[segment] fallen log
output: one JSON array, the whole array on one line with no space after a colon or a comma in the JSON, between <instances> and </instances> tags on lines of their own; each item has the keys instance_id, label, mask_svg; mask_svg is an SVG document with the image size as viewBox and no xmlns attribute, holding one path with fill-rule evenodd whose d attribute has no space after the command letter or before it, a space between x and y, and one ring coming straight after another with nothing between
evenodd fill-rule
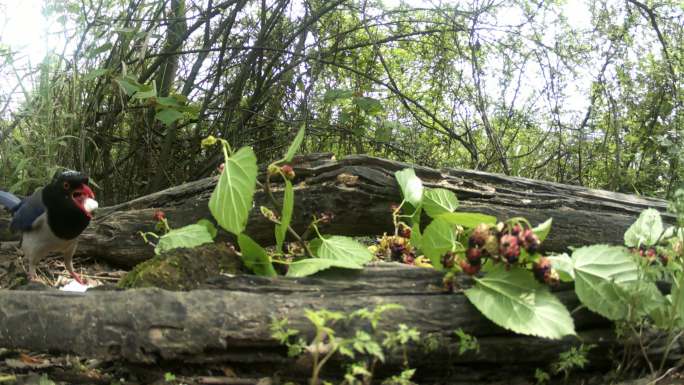
<instances>
[{"instance_id":1,"label":"fallen log","mask_svg":"<svg viewBox=\"0 0 684 385\"><path fill-rule=\"evenodd\" d=\"M557 354L578 343L596 344L590 355L591 364L596 368L609 367L609 350L617 345L610 323L586 310L576 311L573 316L579 337L570 337L557 341L514 335L489 322L470 304L462 293L446 293L441 286L442 274L430 269L383 264L360 272L330 273L323 277L299 279L271 279L252 276L222 277L207 284L204 289L185 292L174 292L157 289L141 289L122 291L92 291L82 294L48 291L0 291L0 347L79 354L85 356L152 364L171 361L180 361L188 364L218 362L237 365L243 369L279 371L286 378L304 378L310 371L305 361L288 358L286 349L271 336L270 325L272 319L288 318L291 326L310 339L314 331L304 316L304 309L326 309L349 313L362 308L372 309L381 304L399 304L403 309L384 313L376 331L379 336L403 323L420 331L422 340L439 341L428 350L424 344L411 344L409 354L411 367L418 368L418 377L441 376L462 371L459 378L473 376L463 368L483 368L478 374L499 372L502 366L510 366L531 376L535 367L544 367L557 358ZM479 351L459 355L455 330L460 329L478 338ZM349 335L359 328L370 331L366 322L359 320L334 327L340 335ZM556 293L570 310L580 305L571 289L566 287ZM390 355L384 368L397 370L402 364L401 354ZM338 367L339 361L329 367Z\"/></svg>"},{"instance_id":2,"label":"fallen log","mask_svg":"<svg viewBox=\"0 0 684 385\"><path fill-rule=\"evenodd\" d=\"M296 174L294 228L301 231L310 221L313 214L331 210L335 215L335 221L324 230L328 233L346 235L377 235L393 230L389 205L402 199L393 175L395 171L412 166L426 186L445 188L455 192L461 202L459 210L493 215L500 219L521 216L528 218L534 224L543 222L550 217L554 219L552 230L544 245L546 251L566 251L568 247L600 243L622 243L622 234L644 208L655 208L664 214L665 221L673 222L674 218L666 212L666 201L573 186L468 170L450 169L437 170L368 156L351 156L338 161L319 156L299 157L293 164ZM155 223L152 217L155 210L164 209L172 227L179 227L211 216L207 204L217 180L213 177L184 184L101 210L81 240L77 255L93 257L121 266L133 266L153 256L152 248L145 244L139 235L139 231L153 231ZM262 244L273 244L273 225L259 213L258 206L269 205L264 192L257 192L255 208L250 216L246 233ZM276 197L282 193L276 186Z\"/></svg>"}]
</instances>

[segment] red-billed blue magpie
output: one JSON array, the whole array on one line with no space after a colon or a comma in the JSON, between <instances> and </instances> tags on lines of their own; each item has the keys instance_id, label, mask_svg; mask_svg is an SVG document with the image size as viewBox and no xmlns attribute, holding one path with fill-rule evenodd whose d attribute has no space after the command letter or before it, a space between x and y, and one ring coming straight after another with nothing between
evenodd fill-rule
<instances>
[{"instance_id":1,"label":"red-billed blue magpie","mask_svg":"<svg viewBox=\"0 0 684 385\"><path fill-rule=\"evenodd\" d=\"M81 277L74 272L72 261L77 245L78 237L88 225L92 217L92 211L98 208L94 193L88 185L89 177L77 171L63 171L55 174L50 184L42 188L37 189L32 195L22 199L9 192L0 191L0 203L13 213L10 230L22 232L21 248L29 264L29 279L36 280L36 264L50 253L55 252L63 253L66 267L70 275L79 283L83 284Z\"/></svg>"}]
</instances>

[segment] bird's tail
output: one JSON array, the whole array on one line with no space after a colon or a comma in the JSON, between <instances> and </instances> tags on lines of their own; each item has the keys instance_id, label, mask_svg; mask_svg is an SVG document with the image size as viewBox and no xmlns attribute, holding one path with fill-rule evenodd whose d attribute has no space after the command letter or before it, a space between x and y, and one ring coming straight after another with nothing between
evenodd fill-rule
<instances>
[{"instance_id":1,"label":"bird's tail","mask_svg":"<svg viewBox=\"0 0 684 385\"><path fill-rule=\"evenodd\" d=\"M0 205L5 207L11 211L15 211L21 203L21 199L15 195L11 193L4 191L0 191Z\"/></svg>"}]
</instances>

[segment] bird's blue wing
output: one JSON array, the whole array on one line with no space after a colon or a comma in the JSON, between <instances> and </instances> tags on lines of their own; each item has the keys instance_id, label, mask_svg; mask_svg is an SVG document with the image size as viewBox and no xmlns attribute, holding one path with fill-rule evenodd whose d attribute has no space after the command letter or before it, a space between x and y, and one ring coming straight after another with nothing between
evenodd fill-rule
<instances>
[{"instance_id":1,"label":"bird's blue wing","mask_svg":"<svg viewBox=\"0 0 684 385\"><path fill-rule=\"evenodd\" d=\"M42 215L45 211L45 207L42 200L42 189L39 189L30 196L23 200L19 205L10 224L10 229L13 231L27 231L31 230L36 219Z\"/></svg>"},{"instance_id":2,"label":"bird's blue wing","mask_svg":"<svg viewBox=\"0 0 684 385\"><path fill-rule=\"evenodd\" d=\"M4 191L0 191L0 204L8 209L13 212L17 210L22 201L19 197L9 192Z\"/></svg>"}]
</instances>

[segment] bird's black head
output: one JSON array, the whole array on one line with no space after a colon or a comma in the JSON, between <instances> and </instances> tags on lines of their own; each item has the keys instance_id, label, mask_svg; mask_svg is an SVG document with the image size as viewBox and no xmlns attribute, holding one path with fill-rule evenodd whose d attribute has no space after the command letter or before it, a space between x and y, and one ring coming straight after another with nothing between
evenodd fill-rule
<instances>
[{"instance_id":1,"label":"bird's black head","mask_svg":"<svg viewBox=\"0 0 684 385\"><path fill-rule=\"evenodd\" d=\"M89 177L81 172L69 171L56 172L50 184L43 189L42 198L47 210L48 223L52 231L60 238L71 239L79 235L87 226L92 217L91 210L87 204L88 200L93 200L95 196L93 192L88 185Z\"/></svg>"}]
</instances>

